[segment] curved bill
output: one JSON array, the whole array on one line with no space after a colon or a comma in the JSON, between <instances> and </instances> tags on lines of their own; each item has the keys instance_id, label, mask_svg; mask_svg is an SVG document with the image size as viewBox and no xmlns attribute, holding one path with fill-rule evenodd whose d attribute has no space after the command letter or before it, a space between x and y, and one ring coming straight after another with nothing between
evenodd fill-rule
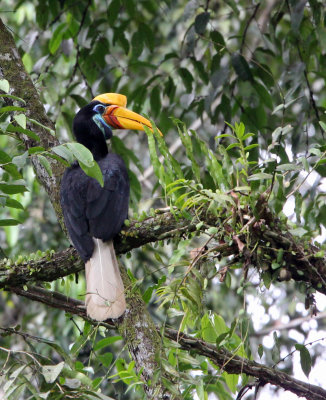
<instances>
[{"instance_id":1,"label":"curved bill","mask_svg":"<svg viewBox=\"0 0 326 400\"><path fill-rule=\"evenodd\" d=\"M138 114L124 107L117 105L109 105L105 110L102 116L106 123L116 129L127 129L140 130L144 131L144 125L146 126L153 132L152 125L150 121ZM158 130L161 136L164 135Z\"/></svg>"}]
</instances>

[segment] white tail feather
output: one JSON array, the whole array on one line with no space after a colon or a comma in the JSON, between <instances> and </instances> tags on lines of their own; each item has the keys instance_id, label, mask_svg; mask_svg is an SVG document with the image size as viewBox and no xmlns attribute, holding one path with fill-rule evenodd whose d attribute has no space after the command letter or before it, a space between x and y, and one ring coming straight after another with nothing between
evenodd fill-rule
<instances>
[{"instance_id":1,"label":"white tail feather","mask_svg":"<svg viewBox=\"0 0 326 400\"><path fill-rule=\"evenodd\" d=\"M86 272L86 284L87 286L86 301L87 312L88 316L97 321L103 321L109 318L117 318L123 314L126 308L126 304L124 294L124 289L114 248L112 241L104 242L100 239L94 239L95 248L92 257L87 261L85 266Z\"/></svg>"}]
</instances>

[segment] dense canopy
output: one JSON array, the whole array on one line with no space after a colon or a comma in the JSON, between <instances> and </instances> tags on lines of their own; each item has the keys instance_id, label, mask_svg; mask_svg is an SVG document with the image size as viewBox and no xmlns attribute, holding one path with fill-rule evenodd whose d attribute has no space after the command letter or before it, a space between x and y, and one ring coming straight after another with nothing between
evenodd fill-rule
<instances>
[{"instance_id":1,"label":"dense canopy","mask_svg":"<svg viewBox=\"0 0 326 400\"><path fill-rule=\"evenodd\" d=\"M213 1L95 0L2 0L0 7L0 227L0 335L0 397L15 399L222 399L252 399L256 389L263 399L325 399L326 388L322 372L325 366L326 265L325 252L326 204L325 200L326 72L326 8L320 0ZM71 124L77 111L100 93L116 92L127 96L128 108L149 118L164 133L115 131L108 149L120 155L126 163L131 187L129 217L114 245L121 258L121 270L127 297L127 312L124 319L97 324L87 318L84 306L85 284L82 261L67 239L59 200L60 182L64 169L76 160L87 175L100 182L103 177L89 150L74 141Z\"/></svg>"}]
</instances>

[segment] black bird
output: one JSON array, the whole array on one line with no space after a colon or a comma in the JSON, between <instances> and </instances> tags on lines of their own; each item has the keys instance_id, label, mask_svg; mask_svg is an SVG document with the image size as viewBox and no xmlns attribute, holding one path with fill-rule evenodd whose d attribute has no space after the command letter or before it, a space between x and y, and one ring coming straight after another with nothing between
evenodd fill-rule
<instances>
[{"instance_id":1,"label":"black bird","mask_svg":"<svg viewBox=\"0 0 326 400\"><path fill-rule=\"evenodd\" d=\"M77 162L66 170L62 179L60 197L65 223L72 243L85 263L87 288L86 299L87 314L98 322L111 318L117 318L123 314L126 308L123 285L113 245L113 238L119 233L128 214L129 192L130 188L127 169L121 157L108 151L106 140L112 138L112 129L135 129L144 130L143 124L151 128L151 123L143 117L125 108L127 100L123 94L107 93L96 97L86 106L79 110L73 121L73 132L77 141L89 149L100 166L104 180L104 187L101 187L97 180L86 175Z\"/></svg>"}]
</instances>

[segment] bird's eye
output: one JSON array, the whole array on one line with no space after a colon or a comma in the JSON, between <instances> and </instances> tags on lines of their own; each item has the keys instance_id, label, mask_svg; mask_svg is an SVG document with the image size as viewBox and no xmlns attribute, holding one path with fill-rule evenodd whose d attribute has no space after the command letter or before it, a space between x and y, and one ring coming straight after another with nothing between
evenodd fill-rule
<instances>
[{"instance_id":1,"label":"bird's eye","mask_svg":"<svg viewBox=\"0 0 326 400\"><path fill-rule=\"evenodd\" d=\"M100 114L104 114L103 113L106 107L105 106L101 104L96 104L98 105L95 105L93 109L96 113Z\"/></svg>"}]
</instances>

